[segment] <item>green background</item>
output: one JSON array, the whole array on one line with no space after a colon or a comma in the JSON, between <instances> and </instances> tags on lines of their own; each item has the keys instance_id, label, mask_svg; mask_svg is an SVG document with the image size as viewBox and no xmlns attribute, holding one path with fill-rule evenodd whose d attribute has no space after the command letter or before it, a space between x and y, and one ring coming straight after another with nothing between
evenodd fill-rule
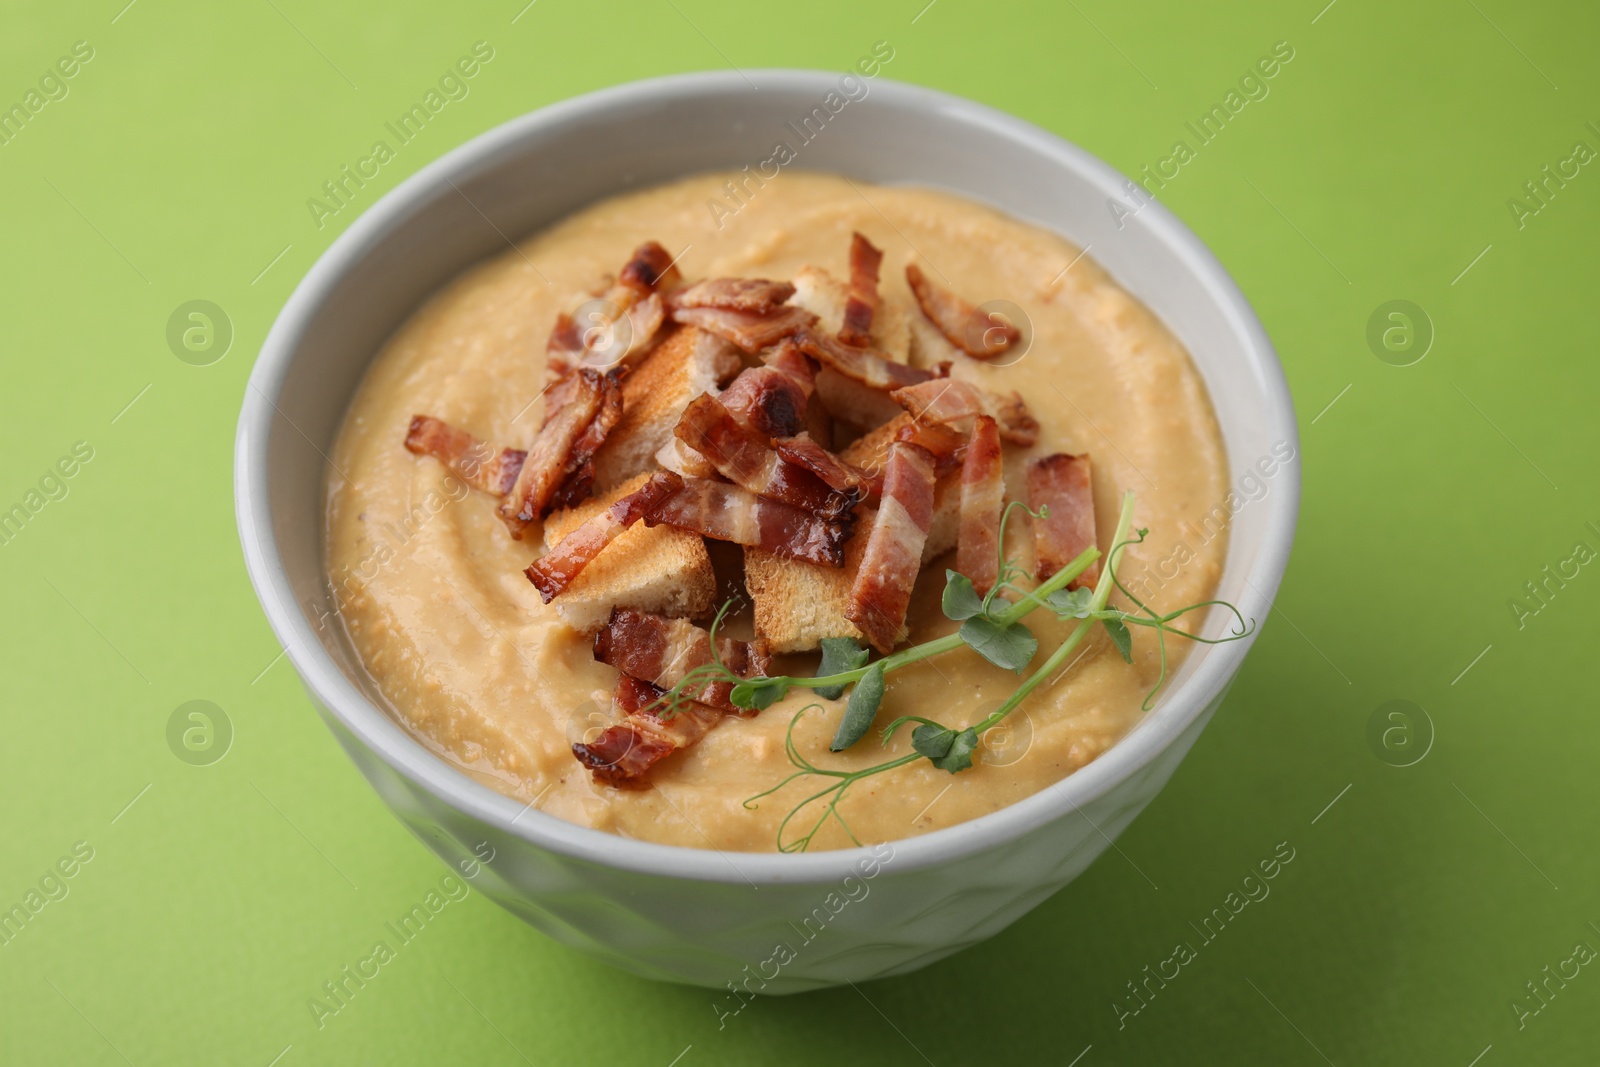
<instances>
[{"instance_id":1,"label":"green background","mask_svg":"<svg viewBox=\"0 0 1600 1067\"><path fill-rule=\"evenodd\" d=\"M654 1067L760 1063L1250 1063L1594 1063L1600 1035L1600 968L1585 967L1520 1026L1512 1001L1583 942L1598 948L1596 567L1585 567L1520 626L1508 602L1600 527L1595 293L1600 177L1589 163L1520 228L1506 202L1581 140L1600 150L1594 7L1490 0L1184 3L823 2L776 6L667 0L606 6L561 0L343 5L277 0L220 4L9 3L0 19L0 103L16 102L76 40L95 56L0 154L5 253L0 276L0 509L19 502L79 440L95 455L0 553L6 728L0 747L0 907L10 908L79 840L95 855L0 953L0 1062L108 1063L598 1062ZM470 136L538 106L632 78L733 65L847 68L881 39L896 49L885 75L972 97L1058 132L1129 172L1156 161L1280 39L1296 57L1161 194L1232 270L1280 348L1302 421L1305 494L1298 541L1278 605L1228 701L1163 794L1091 871L998 938L910 977L753 1005L719 1031L710 992L637 981L554 944L477 895L451 907L322 1030L305 1004L444 872L380 805L313 713L256 606L237 548L230 486L234 423L254 353L295 282L357 211L315 227L304 202L480 39L496 58L367 189L358 207ZM1120 1028L1115 1002L1283 841L1296 859L1177 979ZM164 338L169 314L193 298L220 304L236 333L226 357L206 367L179 361ZM1417 303L1437 334L1424 360L1401 368L1377 359L1365 336L1373 310L1395 298ZM224 760L192 767L168 749L168 717L196 698L222 707L236 734ZM1390 699L1423 707L1389 744L1369 742L1368 719Z\"/></svg>"}]
</instances>

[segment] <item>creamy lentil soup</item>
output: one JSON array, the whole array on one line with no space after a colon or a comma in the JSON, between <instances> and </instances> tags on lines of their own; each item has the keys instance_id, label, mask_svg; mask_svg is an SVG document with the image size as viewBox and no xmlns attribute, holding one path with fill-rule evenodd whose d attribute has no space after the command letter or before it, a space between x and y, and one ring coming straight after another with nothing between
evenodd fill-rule
<instances>
[{"instance_id":1,"label":"creamy lentil soup","mask_svg":"<svg viewBox=\"0 0 1600 1067\"><path fill-rule=\"evenodd\" d=\"M472 488L456 469L404 447L413 415L426 413L506 449L529 449L555 396L545 362L552 325L608 287L641 240L659 241L682 279L851 277L846 253L856 232L883 253L875 338L893 358L968 383L998 395L1019 394L1038 430L1031 446L1004 445L1005 498L1023 499L1027 463L1053 452L1090 457L1094 533L1106 551L1124 489L1137 492L1135 523L1150 533L1117 561L1117 575L1164 611L1211 597L1227 547L1214 515L1228 492L1225 452L1204 384L1179 340L1089 258L1059 236L955 195L923 188L870 186L823 174L788 172L756 189L745 181L740 209L729 215L728 173L698 176L597 203L462 274L430 299L387 342L359 387L337 441L327 495L326 560L341 623L396 718L438 755L511 797L570 822L644 840L697 848L773 850L779 821L803 796L807 781L747 808L744 802L792 773L784 737L796 712L819 698L800 688L756 714L726 715L693 744L652 766L647 788L615 788L574 758L574 746L617 720L618 668L596 659L594 628L608 604L598 599L589 615L544 597L524 573L584 512L555 511L511 536L495 495ZM972 769L952 775L921 760L862 783L839 807L861 843L901 839L988 814L1048 787L1096 758L1134 726L1159 671L1154 633L1135 629L1129 666L1098 627L1077 660L981 740ZM1020 678L964 647L889 674L877 725L913 713L959 727L979 720L1016 688ZM1026 340L1002 359L974 359L940 339L903 276L908 262L971 302L1003 300L1022 310ZM828 752L845 700L822 700L794 729L794 743L819 765L851 769L911 750L908 730L882 749L875 731L846 752ZM923 566L904 618L911 643L954 631L939 604L952 551ZM739 547L710 541L717 602L742 594ZM1072 628L1040 610L1026 620L1041 644L1035 668ZM803 652L778 654L771 672L812 675L817 656ZM1008 524L1007 551L1029 554L1026 517ZM810 847L846 847L851 839L830 821ZM723 631L748 640L754 624L747 609L734 613ZM847 456L852 428L835 421L830 445ZM738 363L716 372L719 384L760 357L736 352ZM628 376L642 382L654 356L647 348ZM1189 643L1169 640L1169 667L1176 667ZM602 463L596 498L616 499ZM702 595L695 622L708 624Z\"/></svg>"}]
</instances>

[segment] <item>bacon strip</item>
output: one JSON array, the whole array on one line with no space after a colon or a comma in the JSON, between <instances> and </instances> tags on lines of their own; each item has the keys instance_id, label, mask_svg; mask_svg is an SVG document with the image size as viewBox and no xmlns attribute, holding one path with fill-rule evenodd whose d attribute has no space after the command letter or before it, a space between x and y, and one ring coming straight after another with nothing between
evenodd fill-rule
<instances>
[{"instance_id":1,"label":"bacon strip","mask_svg":"<svg viewBox=\"0 0 1600 1067\"><path fill-rule=\"evenodd\" d=\"M670 314L674 321L699 327L736 345L748 353L755 353L816 322L816 315L799 307L783 305L768 313L763 313L716 307L677 307Z\"/></svg>"},{"instance_id":2,"label":"bacon strip","mask_svg":"<svg viewBox=\"0 0 1600 1067\"><path fill-rule=\"evenodd\" d=\"M590 769L596 782L621 788L646 788L648 772L659 762L676 751L694 746L721 721L726 714L720 709L693 701L667 720L661 720L652 706L666 692L646 682L623 675L613 696L615 707L626 716L622 722L607 728L594 742L573 744L574 757Z\"/></svg>"},{"instance_id":3,"label":"bacon strip","mask_svg":"<svg viewBox=\"0 0 1600 1067\"><path fill-rule=\"evenodd\" d=\"M827 566L843 567L845 542L849 539L850 523L830 522L790 504L763 498L742 487L703 479L686 479L684 487L646 516L647 525L667 524L715 539L759 547L784 557Z\"/></svg>"},{"instance_id":4,"label":"bacon strip","mask_svg":"<svg viewBox=\"0 0 1600 1067\"><path fill-rule=\"evenodd\" d=\"M673 619L617 607L594 639L594 658L615 667L625 675L650 683L666 691L674 688L690 671L713 661L709 632L684 619ZM763 675L772 663L764 645L718 636L717 656L725 667L743 679ZM741 712L728 698L733 686L726 682L712 682L690 696L701 702L726 711Z\"/></svg>"},{"instance_id":5,"label":"bacon strip","mask_svg":"<svg viewBox=\"0 0 1600 1067\"><path fill-rule=\"evenodd\" d=\"M619 285L630 287L642 297L671 286L681 279L673 258L665 248L655 241L647 241L636 248L620 273L618 279Z\"/></svg>"},{"instance_id":6,"label":"bacon strip","mask_svg":"<svg viewBox=\"0 0 1600 1067\"><path fill-rule=\"evenodd\" d=\"M1036 553L1036 575L1041 581L1054 574L1086 549L1097 544L1090 456L1058 453L1035 460L1027 466L1026 491L1029 507L1036 511L1048 506L1049 514L1045 519L1033 521ZM1069 588L1092 587L1099 578L1100 564L1098 560L1070 584Z\"/></svg>"},{"instance_id":7,"label":"bacon strip","mask_svg":"<svg viewBox=\"0 0 1600 1067\"><path fill-rule=\"evenodd\" d=\"M761 279L731 278L718 278L702 280L672 294L670 301L673 309L695 307L710 307L762 313L773 311L794 295L795 287L790 282Z\"/></svg>"},{"instance_id":8,"label":"bacon strip","mask_svg":"<svg viewBox=\"0 0 1600 1067\"><path fill-rule=\"evenodd\" d=\"M887 654L901 638L910 601L932 517L935 481L934 458L918 445L897 441L890 446L880 505L844 613L878 651Z\"/></svg>"},{"instance_id":9,"label":"bacon strip","mask_svg":"<svg viewBox=\"0 0 1600 1067\"><path fill-rule=\"evenodd\" d=\"M546 603L551 602L618 536L640 520L652 509L682 486L682 478L670 472L659 472L636 491L615 501L610 507L593 516L572 530L547 553L527 568L524 572Z\"/></svg>"},{"instance_id":10,"label":"bacon strip","mask_svg":"<svg viewBox=\"0 0 1600 1067\"><path fill-rule=\"evenodd\" d=\"M981 596L993 589L998 577L998 536L1005 491L1001 443L997 422L986 414L976 418L962 468L956 570L967 577Z\"/></svg>"},{"instance_id":11,"label":"bacon strip","mask_svg":"<svg viewBox=\"0 0 1600 1067\"><path fill-rule=\"evenodd\" d=\"M721 402L738 421L751 430L769 437L788 437L800 432L809 400L809 391L792 377L776 367L758 366L743 370L720 396Z\"/></svg>"},{"instance_id":12,"label":"bacon strip","mask_svg":"<svg viewBox=\"0 0 1600 1067\"><path fill-rule=\"evenodd\" d=\"M891 390L926 382L938 376L931 371L894 362L870 348L852 345L806 328L796 332L794 339L801 350L846 377L877 390Z\"/></svg>"},{"instance_id":13,"label":"bacon strip","mask_svg":"<svg viewBox=\"0 0 1600 1067\"><path fill-rule=\"evenodd\" d=\"M894 400L914 416L950 425L964 432L969 432L974 418L979 415L988 415L996 420L1002 437L1009 442L1026 446L1034 444L1037 439L1039 424L1029 413L1020 395L1014 392L1008 396L1001 396L964 381L951 379L925 383L895 390L892 394Z\"/></svg>"},{"instance_id":14,"label":"bacon strip","mask_svg":"<svg viewBox=\"0 0 1600 1067\"><path fill-rule=\"evenodd\" d=\"M969 443L969 436L961 433L949 425L935 421L913 418L908 424L897 431L894 439L918 445L930 453L935 458L937 474L942 475L961 465Z\"/></svg>"},{"instance_id":15,"label":"bacon strip","mask_svg":"<svg viewBox=\"0 0 1600 1067\"><path fill-rule=\"evenodd\" d=\"M975 359L994 359L1022 339L1022 331L993 314L985 315L973 304L934 283L913 263L906 266L905 273L906 279L923 313L949 342Z\"/></svg>"},{"instance_id":16,"label":"bacon strip","mask_svg":"<svg viewBox=\"0 0 1600 1067\"><path fill-rule=\"evenodd\" d=\"M558 316L547 345L547 375L553 379L562 378L581 365L600 370L617 365L647 347L665 320L665 307L659 291L677 282L681 277L668 252L658 242L648 241L636 248L620 273L617 282L605 292L603 300L614 306L614 317L607 311L608 321L576 322L571 314L562 313ZM622 319L627 319L626 351L617 352L617 330Z\"/></svg>"},{"instance_id":17,"label":"bacon strip","mask_svg":"<svg viewBox=\"0 0 1600 1067\"><path fill-rule=\"evenodd\" d=\"M856 506L857 492L834 490L808 469L786 462L765 438L742 426L718 399L703 393L688 405L675 428L675 436L707 458L729 480L765 498L791 504L832 522L844 520Z\"/></svg>"},{"instance_id":18,"label":"bacon strip","mask_svg":"<svg viewBox=\"0 0 1600 1067\"><path fill-rule=\"evenodd\" d=\"M580 362L585 350L583 335L572 315L563 312L558 314L546 346L546 374L552 380L561 378ZM551 409L547 403L547 413Z\"/></svg>"},{"instance_id":19,"label":"bacon strip","mask_svg":"<svg viewBox=\"0 0 1600 1067\"><path fill-rule=\"evenodd\" d=\"M501 502L500 514L515 538L520 538L524 529L546 510L547 505L566 472L568 460L576 443L600 409L603 395L602 376L588 369L579 369L575 374L574 396L571 401L561 406L536 437L512 489Z\"/></svg>"},{"instance_id":20,"label":"bacon strip","mask_svg":"<svg viewBox=\"0 0 1600 1067\"><path fill-rule=\"evenodd\" d=\"M811 471L826 485L841 492L857 490L859 496L866 496L863 487L872 481L871 476L849 464L814 440L808 432L802 431L797 435L777 440L775 446L779 455L788 462Z\"/></svg>"},{"instance_id":21,"label":"bacon strip","mask_svg":"<svg viewBox=\"0 0 1600 1067\"><path fill-rule=\"evenodd\" d=\"M872 321L879 304L879 269L883 253L859 232L853 232L850 253L850 266L851 274L848 299L844 310L842 326L838 335L840 341L853 346L870 346Z\"/></svg>"},{"instance_id":22,"label":"bacon strip","mask_svg":"<svg viewBox=\"0 0 1600 1067\"><path fill-rule=\"evenodd\" d=\"M620 372L613 371L603 378L600 408L578 439L574 442L564 474L564 479L552 497L549 505L552 510L577 506L591 495L595 477L594 457L622 416L624 403Z\"/></svg>"},{"instance_id":23,"label":"bacon strip","mask_svg":"<svg viewBox=\"0 0 1600 1067\"><path fill-rule=\"evenodd\" d=\"M496 453L495 449L469 433L431 416L415 415L409 425L404 447L415 454L432 456L442 462L474 488L499 496L506 494L514 486L527 454L524 450L505 448Z\"/></svg>"}]
</instances>

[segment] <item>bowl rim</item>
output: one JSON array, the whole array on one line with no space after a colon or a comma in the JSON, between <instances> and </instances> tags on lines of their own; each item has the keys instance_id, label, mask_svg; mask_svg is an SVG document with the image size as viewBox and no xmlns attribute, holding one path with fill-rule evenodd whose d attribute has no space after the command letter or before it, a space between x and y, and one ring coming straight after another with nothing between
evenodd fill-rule
<instances>
[{"instance_id":1,"label":"bowl rim","mask_svg":"<svg viewBox=\"0 0 1600 1067\"><path fill-rule=\"evenodd\" d=\"M839 72L774 68L693 72L623 83L547 105L487 130L421 168L369 207L326 249L295 288L271 327L248 379L237 428L234 471L236 519L248 573L269 624L315 702L396 773L450 807L540 849L593 865L662 878L736 885L813 885L839 882L883 845L804 853L736 852L653 843L580 826L543 813L474 780L428 748L360 691L324 648L294 596L271 523L266 440L281 389L309 320L332 283L363 258L373 244L450 179L470 175L542 127L600 117L621 106L748 93L747 77L787 89L826 92ZM905 872L958 860L1005 845L1100 798L1150 764L1224 692L1254 641L1252 637L1211 648L1195 671L1106 752L1066 778L995 812L945 828L892 842L894 871ZM1262 324L1222 263L1163 203L1151 200L1138 216L1196 277L1235 331L1249 341L1245 354L1269 400L1265 417L1274 440L1286 440L1300 454L1297 422L1284 371ZM960 96L879 77L871 92L896 102L987 127L1117 193L1127 177L1086 150L1022 119ZM1302 474L1297 462L1284 465L1277 491L1261 503L1269 510L1260 549L1248 564L1245 580L1263 623L1286 567L1297 519Z\"/></svg>"}]
</instances>

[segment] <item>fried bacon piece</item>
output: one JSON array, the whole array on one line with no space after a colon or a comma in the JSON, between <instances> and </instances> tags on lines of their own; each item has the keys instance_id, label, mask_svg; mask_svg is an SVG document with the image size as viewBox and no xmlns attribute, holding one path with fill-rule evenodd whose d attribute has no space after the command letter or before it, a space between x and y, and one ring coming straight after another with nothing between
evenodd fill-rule
<instances>
[{"instance_id":1,"label":"fried bacon piece","mask_svg":"<svg viewBox=\"0 0 1600 1067\"><path fill-rule=\"evenodd\" d=\"M871 476L849 464L814 440L808 432L803 431L796 435L775 440L776 451L785 461L808 470L830 487L841 492L854 491L864 499L867 487L872 481Z\"/></svg>"},{"instance_id":2,"label":"fried bacon piece","mask_svg":"<svg viewBox=\"0 0 1600 1067\"><path fill-rule=\"evenodd\" d=\"M793 340L801 350L845 377L877 390L891 390L926 382L939 377L932 371L894 362L869 347L855 346L806 328L796 333Z\"/></svg>"},{"instance_id":3,"label":"fried bacon piece","mask_svg":"<svg viewBox=\"0 0 1600 1067\"><path fill-rule=\"evenodd\" d=\"M604 730L595 741L572 745L573 755L591 771L596 782L621 788L647 788L647 776L652 767L674 752L695 745L723 719L725 711L697 702L688 703L669 719L662 720L657 702L665 691L649 683L623 675L613 696L615 708L624 714L623 721Z\"/></svg>"},{"instance_id":4,"label":"fried bacon piece","mask_svg":"<svg viewBox=\"0 0 1600 1067\"><path fill-rule=\"evenodd\" d=\"M998 580L998 536L1005 491L1001 441L996 420L986 415L976 417L962 468L956 570L967 577L980 595L986 595Z\"/></svg>"},{"instance_id":5,"label":"fried bacon piece","mask_svg":"<svg viewBox=\"0 0 1600 1067\"><path fill-rule=\"evenodd\" d=\"M859 232L853 232L851 241L849 294L844 311L842 325L838 335L840 341L853 346L870 347L872 322L879 304L879 269L883 252L871 244L867 238Z\"/></svg>"},{"instance_id":6,"label":"fried bacon piece","mask_svg":"<svg viewBox=\"0 0 1600 1067\"><path fill-rule=\"evenodd\" d=\"M674 321L698 327L724 339L753 354L816 322L816 315L799 307L784 305L765 313L718 307L676 307L670 315Z\"/></svg>"},{"instance_id":7,"label":"fried bacon piece","mask_svg":"<svg viewBox=\"0 0 1600 1067\"><path fill-rule=\"evenodd\" d=\"M553 380L563 377L582 359L585 349L584 337L572 315L564 312L558 314L546 346L546 375ZM551 410L547 402L547 413Z\"/></svg>"},{"instance_id":8,"label":"fried bacon piece","mask_svg":"<svg viewBox=\"0 0 1600 1067\"><path fill-rule=\"evenodd\" d=\"M667 524L719 540L758 547L791 559L835 567L843 567L844 547L850 532L849 522L830 522L790 504L764 498L739 486L691 477L680 490L650 512L645 519L647 525Z\"/></svg>"},{"instance_id":9,"label":"fried bacon piece","mask_svg":"<svg viewBox=\"0 0 1600 1067\"><path fill-rule=\"evenodd\" d=\"M594 639L594 658L615 667L624 674L669 691L691 671L713 661L710 633L690 622L617 607ZM719 635L717 642L717 659L734 674L746 679L764 674L772 663L763 643L741 641ZM690 697L724 711L743 712L729 701L732 686L728 682L710 682Z\"/></svg>"},{"instance_id":10,"label":"fried bacon piece","mask_svg":"<svg viewBox=\"0 0 1600 1067\"><path fill-rule=\"evenodd\" d=\"M814 388L814 380L809 361L790 342L785 341L764 366L745 368L718 397L735 419L754 432L773 438L789 437L799 433L805 423L805 416Z\"/></svg>"},{"instance_id":11,"label":"fried bacon piece","mask_svg":"<svg viewBox=\"0 0 1600 1067\"><path fill-rule=\"evenodd\" d=\"M474 488L498 496L503 496L512 489L528 453L518 449L505 448L498 451L469 433L431 416L417 415L410 422L404 446L414 454L434 456Z\"/></svg>"},{"instance_id":12,"label":"fried bacon piece","mask_svg":"<svg viewBox=\"0 0 1600 1067\"><path fill-rule=\"evenodd\" d=\"M614 539L641 519L653 508L683 485L681 477L670 472L657 472L638 490L618 500L571 531L547 553L526 569L525 573L547 604L558 596Z\"/></svg>"},{"instance_id":13,"label":"fried bacon piece","mask_svg":"<svg viewBox=\"0 0 1600 1067\"><path fill-rule=\"evenodd\" d=\"M559 314L547 344L547 375L552 379L561 379L580 366L602 369L619 364L649 345L667 316L660 292L682 278L668 253L658 242L648 241L636 248L617 278L601 298L615 309L588 322L578 322L568 313ZM626 319L625 350L618 352L618 324Z\"/></svg>"},{"instance_id":14,"label":"fried bacon piece","mask_svg":"<svg viewBox=\"0 0 1600 1067\"><path fill-rule=\"evenodd\" d=\"M623 412L623 395L620 372L613 371L602 379L602 394L599 410L573 445L566 467L564 479L551 498L548 506L553 510L577 506L591 495L596 475L594 457L611 431L620 420Z\"/></svg>"},{"instance_id":15,"label":"fried bacon piece","mask_svg":"<svg viewBox=\"0 0 1600 1067\"><path fill-rule=\"evenodd\" d=\"M555 491L567 473L567 466L575 445L600 410L604 393L603 376L589 369L579 369L573 375L572 398L558 408L536 437L512 489L501 502L500 514L515 538L520 538L524 529L545 511Z\"/></svg>"},{"instance_id":16,"label":"fried bacon piece","mask_svg":"<svg viewBox=\"0 0 1600 1067\"><path fill-rule=\"evenodd\" d=\"M917 445L897 441L891 445L883 479L882 499L844 613L878 651L887 654L901 638L905 628L905 619L932 519L935 481L935 458Z\"/></svg>"},{"instance_id":17,"label":"fried bacon piece","mask_svg":"<svg viewBox=\"0 0 1600 1067\"><path fill-rule=\"evenodd\" d=\"M946 424L964 432L969 432L974 418L981 414L995 418L1002 438L1009 442L1027 446L1036 443L1039 424L1029 413L1020 395L1014 392L1007 396L996 394L965 381L949 379L915 385L895 390L891 396L915 417Z\"/></svg>"},{"instance_id":18,"label":"fried bacon piece","mask_svg":"<svg viewBox=\"0 0 1600 1067\"><path fill-rule=\"evenodd\" d=\"M671 308L709 307L763 313L774 311L794 295L795 286L787 281L775 281L764 279L719 278L703 280L673 293L670 300Z\"/></svg>"},{"instance_id":19,"label":"fried bacon piece","mask_svg":"<svg viewBox=\"0 0 1600 1067\"><path fill-rule=\"evenodd\" d=\"M969 436L944 423L914 417L895 433L894 439L918 445L934 457L936 464L936 474L943 475L961 465L969 443Z\"/></svg>"},{"instance_id":20,"label":"fried bacon piece","mask_svg":"<svg viewBox=\"0 0 1600 1067\"><path fill-rule=\"evenodd\" d=\"M833 523L847 518L857 502L858 492L835 490L807 468L786 462L764 437L741 425L718 399L703 393L688 405L674 430L675 436L707 458L728 480L763 497L792 504Z\"/></svg>"},{"instance_id":21,"label":"fried bacon piece","mask_svg":"<svg viewBox=\"0 0 1600 1067\"><path fill-rule=\"evenodd\" d=\"M1036 575L1041 581L1055 573L1096 542L1096 531L1090 456L1056 453L1028 463L1026 478L1027 506L1036 511L1048 506L1048 517L1033 522L1036 554ZM1070 584L1069 588L1091 587L1098 581L1100 564L1098 560Z\"/></svg>"},{"instance_id":22,"label":"fried bacon piece","mask_svg":"<svg viewBox=\"0 0 1600 1067\"><path fill-rule=\"evenodd\" d=\"M995 358L1023 339L1017 327L992 314L985 316L975 305L933 283L914 263L906 266L905 273L906 279L923 313L949 342L971 357L982 360Z\"/></svg>"},{"instance_id":23,"label":"fried bacon piece","mask_svg":"<svg viewBox=\"0 0 1600 1067\"><path fill-rule=\"evenodd\" d=\"M656 241L647 241L634 250L630 259L619 274L618 284L633 289L641 298L670 287L682 278L674 264L674 259L666 249Z\"/></svg>"}]
</instances>

